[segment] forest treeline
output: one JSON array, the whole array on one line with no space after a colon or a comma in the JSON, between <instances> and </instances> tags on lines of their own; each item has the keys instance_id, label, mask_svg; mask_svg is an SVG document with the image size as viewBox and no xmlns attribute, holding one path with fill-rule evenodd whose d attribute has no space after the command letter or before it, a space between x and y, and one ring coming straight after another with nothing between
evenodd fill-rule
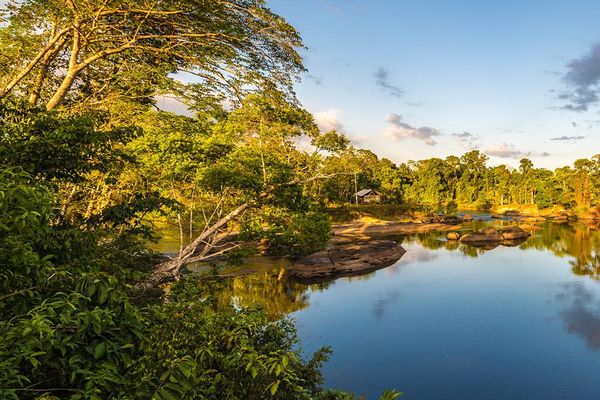
<instances>
[{"instance_id":1,"label":"forest treeline","mask_svg":"<svg viewBox=\"0 0 600 400\"><path fill-rule=\"evenodd\" d=\"M350 148L338 155L330 156L324 159L324 170L328 172L343 171L357 171L358 187L375 189L381 192L383 202L394 204L406 203L426 205L435 210L443 210L451 203L464 209L487 209L492 206L508 205L536 205L540 208L547 208L555 205L581 213L588 212L600 205L600 156L576 160L573 166L560 167L553 171L543 168L535 168L531 160L524 158L520 160L518 169L504 165L488 166L488 156L477 150L470 151L459 157L434 158L408 162L397 165L386 159L379 159L372 151ZM332 203L353 202L354 186L353 178L339 176L324 182L316 192Z\"/></svg>"}]
</instances>

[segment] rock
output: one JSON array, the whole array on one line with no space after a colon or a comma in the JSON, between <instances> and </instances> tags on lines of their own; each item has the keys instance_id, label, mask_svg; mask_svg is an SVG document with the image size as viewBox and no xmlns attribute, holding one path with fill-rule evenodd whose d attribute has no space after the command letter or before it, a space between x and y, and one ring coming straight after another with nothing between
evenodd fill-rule
<instances>
[{"instance_id":1,"label":"rock","mask_svg":"<svg viewBox=\"0 0 600 400\"><path fill-rule=\"evenodd\" d=\"M448 232L446 235L446 239L449 240L459 240L460 238L460 233L456 232Z\"/></svg>"},{"instance_id":2,"label":"rock","mask_svg":"<svg viewBox=\"0 0 600 400\"><path fill-rule=\"evenodd\" d=\"M542 230L543 228L539 226L535 225L525 224L520 224L519 227L524 230L529 231L533 231Z\"/></svg>"},{"instance_id":3,"label":"rock","mask_svg":"<svg viewBox=\"0 0 600 400\"><path fill-rule=\"evenodd\" d=\"M507 210L502 213L505 216L521 216L521 213L517 210Z\"/></svg>"},{"instance_id":4,"label":"rock","mask_svg":"<svg viewBox=\"0 0 600 400\"><path fill-rule=\"evenodd\" d=\"M334 274L334 265L329 255L329 251L321 251L307 256L300 259L291 267L289 271L292 276L296 276L300 278L324 278Z\"/></svg>"},{"instance_id":5,"label":"rock","mask_svg":"<svg viewBox=\"0 0 600 400\"><path fill-rule=\"evenodd\" d=\"M465 222L469 222L473 221L473 216L470 214L465 214L464 216L463 214L462 220Z\"/></svg>"},{"instance_id":6,"label":"rock","mask_svg":"<svg viewBox=\"0 0 600 400\"><path fill-rule=\"evenodd\" d=\"M511 240L522 239L526 238L530 236L530 234L518 226L510 226L510 227L503 229L502 228L499 232L502 236L504 240Z\"/></svg>"},{"instance_id":7,"label":"rock","mask_svg":"<svg viewBox=\"0 0 600 400\"><path fill-rule=\"evenodd\" d=\"M392 265L404 255L405 249L394 241L386 240L376 240L372 241L337 245L326 251L322 251L299 259L289 270L290 275L298 280L311 281L320 281L342 276L355 275L372 271Z\"/></svg>"},{"instance_id":8,"label":"rock","mask_svg":"<svg viewBox=\"0 0 600 400\"><path fill-rule=\"evenodd\" d=\"M470 233L463 236L460 240L465 243L473 243L500 242L504 239L502 235L495 229L490 227L486 227L476 232Z\"/></svg>"},{"instance_id":9,"label":"rock","mask_svg":"<svg viewBox=\"0 0 600 400\"><path fill-rule=\"evenodd\" d=\"M332 226L332 231L334 238L341 236L350 237L354 242L358 238L366 238L395 235L406 234L420 233L436 231L446 231L456 229L453 225L447 224L435 223L425 224L420 222L416 223L407 222L387 221L382 223L371 223L357 222L342 224L337 224Z\"/></svg>"},{"instance_id":10,"label":"rock","mask_svg":"<svg viewBox=\"0 0 600 400\"><path fill-rule=\"evenodd\" d=\"M569 219L568 215L551 215L553 216L549 216L549 220L550 219L554 221L561 222L567 222Z\"/></svg>"},{"instance_id":11,"label":"rock","mask_svg":"<svg viewBox=\"0 0 600 400\"><path fill-rule=\"evenodd\" d=\"M459 224L461 221L460 217L454 216L441 215L434 218L434 222L439 223L441 223L453 225Z\"/></svg>"}]
</instances>

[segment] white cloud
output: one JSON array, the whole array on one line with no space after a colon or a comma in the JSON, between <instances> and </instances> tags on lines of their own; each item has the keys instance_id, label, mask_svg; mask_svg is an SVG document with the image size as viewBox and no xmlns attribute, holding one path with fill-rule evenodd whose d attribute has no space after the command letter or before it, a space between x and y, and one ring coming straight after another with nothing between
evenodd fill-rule
<instances>
[{"instance_id":1,"label":"white cloud","mask_svg":"<svg viewBox=\"0 0 600 400\"><path fill-rule=\"evenodd\" d=\"M450 135L458 139L459 143L466 149L472 150L477 148L477 142L480 138L480 137L471 133L467 132L464 132L460 133L453 133Z\"/></svg>"},{"instance_id":2,"label":"white cloud","mask_svg":"<svg viewBox=\"0 0 600 400\"><path fill-rule=\"evenodd\" d=\"M420 140L429 145L435 145L437 142L433 139L441 134L437 129L429 127L424 127L416 128L404 122L401 116L392 112L386 119L388 124L385 130L385 134L390 138L396 140L402 140L412 138Z\"/></svg>"},{"instance_id":3,"label":"white cloud","mask_svg":"<svg viewBox=\"0 0 600 400\"><path fill-rule=\"evenodd\" d=\"M548 152L535 153L531 151L526 152L518 149L512 144L507 143L495 144L484 152L488 155L501 158L507 158L518 159L526 157L536 156L541 157L546 157L550 155Z\"/></svg>"},{"instance_id":4,"label":"white cloud","mask_svg":"<svg viewBox=\"0 0 600 400\"><path fill-rule=\"evenodd\" d=\"M317 125L322 132L326 132L332 130L343 131L344 127L340 120L343 113L341 109L331 108L324 111L314 113L314 118Z\"/></svg>"}]
</instances>

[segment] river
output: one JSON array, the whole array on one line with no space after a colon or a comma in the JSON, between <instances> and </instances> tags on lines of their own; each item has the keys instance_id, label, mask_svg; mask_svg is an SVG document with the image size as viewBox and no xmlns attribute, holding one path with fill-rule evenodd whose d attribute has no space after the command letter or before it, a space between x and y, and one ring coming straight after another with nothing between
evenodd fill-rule
<instances>
[{"instance_id":1,"label":"river","mask_svg":"<svg viewBox=\"0 0 600 400\"><path fill-rule=\"evenodd\" d=\"M288 316L295 320L305 353L309 354L322 346L331 346L333 354L323 370L328 387L346 389L374 400L385 389L395 388L405 393L403 399L427 400L432 399L600 399L600 382L596 374L600 367L600 234L594 227L581 224L546 223L519 247L500 247L484 250L445 241L443 234L435 233L396 237L408 251L395 265L361 277L343 278L320 285L304 285L286 279L284 263L273 262L255 273L232 279L229 292L223 294L241 305L262 303L273 318Z\"/></svg>"}]
</instances>

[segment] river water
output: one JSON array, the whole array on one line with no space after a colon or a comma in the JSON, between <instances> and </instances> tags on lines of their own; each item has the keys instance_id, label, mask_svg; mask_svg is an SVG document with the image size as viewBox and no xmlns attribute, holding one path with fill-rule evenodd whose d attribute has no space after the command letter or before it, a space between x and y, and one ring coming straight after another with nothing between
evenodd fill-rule
<instances>
[{"instance_id":1,"label":"river water","mask_svg":"<svg viewBox=\"0 0 600 400\"><path fill-rule=\"evenodd\" d=\"M397 237L408 252L394 265L364 276L340 279L325 284L305 285L289 281L284 273L285 265L274 262L253 274L233 279L228 296L241 305L262 303L273 318L291 316L296 322L304 353L309 354L322 346L331 346L333 354L323 370L328 387L346 389L374 400L385 389L395 388L405 393L403 399L427 400L432 399L600 399L600 247L600 235L595 227L582 224L563 224L545 223L524 243L517 247L500 247L484 250L445 241L440 233Z\"/></svg>"}]
</instances>

